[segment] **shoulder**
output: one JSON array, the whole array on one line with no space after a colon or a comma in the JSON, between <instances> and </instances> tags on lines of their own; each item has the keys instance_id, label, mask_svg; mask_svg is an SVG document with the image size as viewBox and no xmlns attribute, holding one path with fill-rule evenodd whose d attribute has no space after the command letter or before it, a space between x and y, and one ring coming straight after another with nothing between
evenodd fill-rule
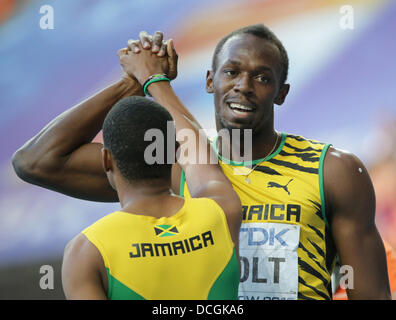
<instances>
[{"instance_id":1,"label":"shoulder","mask_svg":"<svg viewBox=\"0 0 396 320\"><path fill-rule=\"evenodd\" d=\"M72 239L68 242L65 248L65 252L69 252L74 251L78 252L84 250L84 245L85 247L88 241L89 243L89 240L81 233L80 233L77 235Z\"/></svg>"},{"instance_id":2,"label":"shoulder","mask_svg":"<svg viewBox=\"0 0 396 320\"><path fill-rule=\"evenodd\" d=\"M368 171L362 161L355 155L348 151L330 147L328 150L324 159L323 171L324 181L324 188L326 203L326 208L329 208L332 214L341 213L344 215L354 215L355 213L364 212L370 216L374 214L375 208L375 198L374 189Z\"/></svg>"},{"instance_id":3,"label":"shoulder","mask_svg":"<svg viewBox=\"0 0 396 320\"><path fill-rule=\"evenodd\" d=\"M307 138L303 136L286 133L282 133L284 137L281 142L281 146L280 155L293 155L298 157L302 160L307 162L307 164L317 162L321 166L323 159L331 144L325 143L321 141Z\"/></svg>"},{"instance_id":4,"label":"shoulder","mask_svg":"<svg viewBox=\"0 0 396 320\"><path fill-rule=\"evenodd\" d=\"M339 149L332 146L330 146L327 152L325 160L326 162L326 166L331 168L333 169L337 168L338 169L346 169L346 170L355 168L363 166L363 164L359 158L357 156L350 152L346 150Z\"/></svg>"},{"instance_id":5,"label":"shoulder","mask_svg":"<svg viewBox=\"0 0 396 320\"><path fill-rule=\"evenodd\" d=\"M122 225L125 217L124 215L120 214L120 211L115 211L105 215L101 218L94 222L83 230L81 232L84 236L88 238L91 242L94 242L92 238L94 238L102 234L106 234L112 232L116 229L121 225Z\"/></svg>"},{"instance_id":6,"label":"shoulder","mask_svg":"<svg viewBox=\"0 0 396 320\"><path fill-rule=\"evenodd\" d=\"M74 272L79 272L83 273L83 271L90 272L100 273L104 276L104 268L105 264L101 254L97 247L82 233L80 233L71 240L66 246L64 252L63 263L62 268L64 275L73 276L79 278Z\"/></svg>"},{"instance_id":7,"label":"shoulder","mask_svg":"<svg viewBox=\"0 0 396 320\"><path fill-rule=\"evenodd\" d=\"M364 164L357 156L350 152L345 150L338 149L333 147L329 147L325 156L323 169L324 171L324 176L327 181L327 186L337 185L341 188L346 187L350 187L363 180L366 180L369 176L368 172Z\"/></svg>"},{"instance_id":8,"label":"shoulder","mask_svg":"<svg viewBox=\"0 0 396 320\"><path fill-rule=\"evenodd\" d=\"M100 254L98 250L95 246L83 233L80 233L68 242L65 248L64 253L64 258L77 260L82 258L83 259L88 256L92 257L93 256L100 256Z\"/></svg>"},{"instance_id":9,"label":"shoulder","mask_svg":"<svg viewBox=\"0 0 396 320\"><path fill-rule=\"evenodd\" d=\"M327 144L318 140L307 138L301 135L299 135L288 133L283 132L282 135L284 141L285 139L285 143L292 144L294 147L294 144L299 145L304 145L313 147L315 149L320 149Z\"/></svg>"},{"instance_id":10,"label":"shoulder","mask_svg":"<svg viewBox=\"0 0 396 320\"><path fill-rule=\"evenodd\" d=\"M67 244L64 253L62 268L62 282L64 291L67 299L105 299L105 292L107 292L107 277L103 259L97 248L81 233L80 233Z\"/></svg>"}]
</instances>

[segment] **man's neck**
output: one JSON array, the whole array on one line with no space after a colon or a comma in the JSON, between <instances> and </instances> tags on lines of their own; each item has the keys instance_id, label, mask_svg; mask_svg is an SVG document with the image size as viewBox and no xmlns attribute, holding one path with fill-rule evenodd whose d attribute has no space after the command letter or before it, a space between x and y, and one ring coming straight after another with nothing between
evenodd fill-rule
<instances>
[{"instance_id":1,"label":"man's neck","mask_svg":"<svg viewBox=\"0 0 396 320\"><path fill-rule=\"evenodd\" d=\"M252 135L246 134L237 136L230 134L228 139L227 135L218 137L217 144L217 149L220 155L223 157L236 162L245 162L265 158L274 152L279 146L281 142L281 133L277 132L272 128L269 132Z\"/></svg>"},{"instance_id":2,"label":"man's neck","mask_svg":"<svg viewBox=\"0 0 396 320\"><path fill-rule=\"evenodd\" d=\"M122 210L127 212L150 215L159 211L158 209L165 200L173 197L170 188L170 182L162 179L154 179L149 181L139 181L131 183L118 181L117 186L117 190Z\"/></svg>"}]
</instances>

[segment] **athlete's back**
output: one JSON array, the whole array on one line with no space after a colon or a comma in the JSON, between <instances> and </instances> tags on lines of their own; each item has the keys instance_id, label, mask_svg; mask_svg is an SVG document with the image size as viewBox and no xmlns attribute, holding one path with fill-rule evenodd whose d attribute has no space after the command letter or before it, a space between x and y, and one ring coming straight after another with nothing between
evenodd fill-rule
<instances>
[{"instance_id":1,"label":"athlete's back","mask_svg":"<svg viewBox=\"0 0 396 320\"><path fill-rule=\"evenodd\" d=\"M99 251L103 259L106 270L107 280L107 299L147 299L151 300L166 299L224 299L228 300L237 298L237 294L239 282L239 267L234 245L231 238L223 210L213 200L205 198L198 199L187 199L181 209L174 216L157 218L118 211L106 216L87 228L82 232Z\"/></svg>"},{"instance_id":2,"label":"athlete's back","mask_svg":"<svg viewBox=\"0 0 396 320\"><path fill-rule=\"evenodd\" d=\"M238 238L241 221L241 203L231 184L222 171L218 163L197 161L197 146L206 145L207 151L211 148L206 137L200 134L191 117L166 81L164 65L147 51L135 56L124 54L121 63L128 74L136 76L145 88L150 84L150 93L163 107L154 101L140 97L128 97L117 102L108 113L103 124L103 135L102 164L110 184L117 192L122 211L113 213L79 234L66 248L62 276L66 297L70 299L134 299L138 298L153 299L236 299L239 279L239 258L233 244L238 248ZM186 174L187 182L193 198L204 198L186 202L171 192L172 163L176 156L174 147L178 144L171 133L189 129L193 138L179 143L186 150L188 162L177 160ZM156 81L149 82L154 74ZM169 140L164 143L164 136Z\"/></svg>"}]
</instances>

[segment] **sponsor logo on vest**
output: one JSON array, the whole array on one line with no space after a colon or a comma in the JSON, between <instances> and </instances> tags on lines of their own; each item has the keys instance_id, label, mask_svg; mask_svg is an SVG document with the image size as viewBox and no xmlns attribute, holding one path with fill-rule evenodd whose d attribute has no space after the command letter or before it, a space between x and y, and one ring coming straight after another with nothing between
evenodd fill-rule
<instances>
[{"instance_id":1,"label":"sponsor logo on vest","mask_svg":"<svg viewBox=\"0 0 396 320\"><path fill-rule=\"evenodd\" d=\"M288 193L289 196L290 194L290 193L287 186L288 186L291 181L293 181L293 179L290 179L288 183L286 185L282 185L275 182L268 182L267 188L278 188L282 189Z\"/></svg>"},{"instance_id":2,"label":"sponsor logo on vest","mask_svg":"<svg viewBox=\"0 0 396 320\"><path fill-rule=\"evenodd\" d=\"M264 228L260 228L254 227L252 228L240 228L240 232L248 232L248 246L259 246L268 243L268 245L273 246L276 244L275 242L279 243L282 246L287 246L287 242L281 237L290 230L286 228L276 233L275 228L270 228L268 231Z\"/></svg>"},{"instance_id":3,"label":"sponsor logo on vest","mask_svg":"<svg viewBox=\"0 0 396 320\"><path fill-rule=\"evenodd\" d=\"M209 246L214 245L214 240L211 231L207 231L205 232L189 238L178 241L163 243L132 243L133 250L129 254L130 258L151 257L160 257L171 256L180 254L184 254L198 250L202 249Z\"/></svg>"}]
</instances>

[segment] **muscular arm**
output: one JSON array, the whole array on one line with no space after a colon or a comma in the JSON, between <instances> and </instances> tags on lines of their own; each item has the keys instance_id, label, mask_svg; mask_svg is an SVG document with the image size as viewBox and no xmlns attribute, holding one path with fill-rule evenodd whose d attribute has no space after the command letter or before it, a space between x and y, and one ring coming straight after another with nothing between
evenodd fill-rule
<instances>
[{"instance_id":1,"label":"muscular arm","mask_svg":"<svg viewBox=\"0 0 396 320\"><path fill-rule=\"evenodd\" d=\"M194 151L195 155L188 159L192 163L181 164L182 169L185 171L187 184L192 197L203 197L210 198L217 202L224 211L226 215L232 238L235 244L238 244L239 232L241 221L241 203L231 184L224 174L213 153L206 137L207 136L199 135L198 126L194 119L189 118L184 106L178 98L169 83L165 82L158 82L151 85L150 91L154 98L171 113L175 121L176 127L176 131L186 129L194 132L195 140L192 144L189 140L187 147L188 152ZM203 159L198 157L205 151L207 156ZM191 149L191 145L196 147Z\"/></svg>"},{"instance_id":2,"label":"muscular arm","mask_svg":"<svg viewBox=\"0 0 396 320\"><path fill-rule=\"evenodd\" d=\"M132 95L142 95L141 85L132 79L123 79L113 84L86 100L66 111L54 119L35 136L23 145L13 156L12 161L15 171L19 177L27 182L71 196L94 201L118 201L117 195L108 182L102 166L101 157L102 143L90 143L100 130L106 115L112 106L121 98Z\"/></svg>"},{"instance_id":3,"label":"muscular arm","mask_svg":"<svg viewBox=\"0 0 396 320\"><path fill-rule=\"evenodd\" d=\"M340 258L341 265L350 265L353 269L354 288L347 290L349 299L390 299L390 292L384 246L375 224L375 194L370 178L366 169L359 159L353 155L330 147L324 162L324 184L326 204L326 209L330 222L330 226L335 244Z\"/></svg>"},{"instance_id":4,"label":"muscular arm","mask_svg":"<svg viewBox=\"0 0 396 320\"><path fill-rule=\"evenodd\" d=\"M187 129L191 135L184 141L180 141L182 150L188 150L188 161L180 164L186 174L186 178L190 193L192 197L204 197L211 198L219 204L225 212L234 243L238 243L239 231L241 220L241 203L231 184L222 171L216 157L212 151L207 139L203 134L199 135L199 124L179 99L175 93L169 82L163 81L152 83L149 87L149 91L156 101L168 110L174 119L177 134ZM128 53L121 51L119 53L121 63L125 72L136 77L142 84L150 75L158 73L164 73L166 69L165 59L162 60L148 51L142 52L138 54ZM171 58L175 53L172 47L171 40L168 45L168 54ZM199 158L203 151L206 151L206 158Z\"/></svg>"},{"instance_id":5,"label":"muscular arm","mask_svg":"<svg viewBox=\"0 0 396 320\"><path fill-rule=\"evenodd\" d=\"M103 300L107 299L106 295L107 291L107 276L103 260L98 250L83 234L79 234L72 240L68 244L65 249L62 267L62 284L66 298L70 300Z\"/></svg>"}]
</instances>

